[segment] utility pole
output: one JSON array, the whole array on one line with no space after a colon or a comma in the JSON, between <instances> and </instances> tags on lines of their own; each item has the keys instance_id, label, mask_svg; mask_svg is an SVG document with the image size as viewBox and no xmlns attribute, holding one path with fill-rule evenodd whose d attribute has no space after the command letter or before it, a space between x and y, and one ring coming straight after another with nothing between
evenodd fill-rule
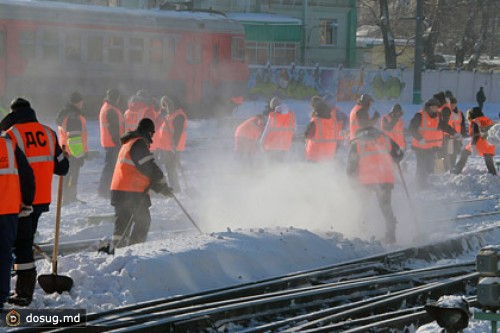
<instances>
[{"instance_id":1,"label":"utility pole","mask_svg":"<svg viewBox=\"0 0 500 333\"><path fill-rule=\"evenodd\" d=\"M421 104L422 100L421 96L422 76L422 64L423 42L423 25L424 15L423 0L417 0L416 11L416 33L415 42L414 65L413 92L413 104Z\"/></svg>"},{"instance_id":2,"label":"utility pole","mask_svg":"<svg viewBox=\"0 0 500 333\"><path fill-rule=\"evenodd\" d=\"M302 36L301 54L302 58L302 65L306 65L306 44L307 42L306 37L307 31L306 33L307 23L307 19L308 11L307 13L308 7L308 0L303 0L302 17L302 23L303 27Z\"/></svg>"}]
</instances>

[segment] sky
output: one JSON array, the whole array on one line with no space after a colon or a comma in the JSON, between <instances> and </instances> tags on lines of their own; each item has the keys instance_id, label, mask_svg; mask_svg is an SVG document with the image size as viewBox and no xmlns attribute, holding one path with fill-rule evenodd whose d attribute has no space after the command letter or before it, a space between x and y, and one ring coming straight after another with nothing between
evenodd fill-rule
<instances>
[{"instance_id":1,"label":"sky","mask_svg":"<svg viewBox=\"0 0 500 333\"><path fill-rule=\"evenodd\" d=\"M181 182L186 190L177 197L201 229L200 234L173 200L156 194L152 195L151 229L145 243L117 249L114 256L92 250L60 256L58 262L58 274L70 277L75 282L72 291L61 294L45 294L38 285L30 308L82 308L91 313L163 297L186 294L278 276L406 247L442 240L464 232L500 224L497 217L478 223L433 223L428 221L500 208L500 198L479 204L448 207L428 204L437 200L459 200L499 194L500 178L487 174L484 162L477 156L471 157L462 175L432 175L433 187L430 191L416 192L414 180L415 164L414 155L403 166L403 173L416 214L414 214L398 177L393 196L393 206L398 220L396 245L385 245L380 240L384 234L384 223L372 193L358 191L345 176L345 149L340 150L337 164L320 166L303 162L303 140L296 140L285 164L271 167L259 156L253 168L243 165L233 153L233 134L236 123L264 109L264 101L249 101L240 106L231 117L218 122L214 120L190 120L188 126L188 145L182 159L184 177ZM97 157L86 162L81 171L78 187L78 198L85 201L62 206L60 242L93 239L110 239L114 227L110 218L98 222L93 216L114 213L109 201L97 196L97 187L105 155L99 146L98 121L89 120L89 149L99 152ZM53 182L53 201L50 212L42 214L36 239L38 243L52 242L54 236L56 177ZM300 134L306 125L310 111L307 101L285 101L296 114ZM489 323L473 321L464 333L489 331ZM38 274L51 274L51 262L39 259L37 266ZM409 120L418 107L404 104L405 120ZM417 332L437 332L435 323L418 328ZM373 108L384 114L391 105L375 104ZM493 116L499 105L487 105L485 111ZM347 113L352 104L338 105ZM53 119L44 119L45 123L55 128ZM471 260L466 257L455 260Z\"/></svg>"}]
</instances>

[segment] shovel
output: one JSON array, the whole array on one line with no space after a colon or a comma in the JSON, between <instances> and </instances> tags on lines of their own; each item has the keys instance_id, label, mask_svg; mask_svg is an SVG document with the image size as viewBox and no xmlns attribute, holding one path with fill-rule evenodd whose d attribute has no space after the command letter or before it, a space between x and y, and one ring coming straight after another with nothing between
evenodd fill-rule
<instances>
[{"instance_id":1,"label":"shovel","mask_svg":"<svg viewBox=\"0 0 500 333\"><path fill-rule=\"evenodd\" d=\"M52 256L52 274L38 276L38 282L41 287L45 292L50 294L56 292L60 294L65 291L70 291L73 285L73 281L70 277L58 275L57 272L57 261L59 241L59 231L61 215L62 191L63 181L63 177L59 175L58 192L57 196L56 217L55 229L54 246Z\"/></svg>"}]
</instances>

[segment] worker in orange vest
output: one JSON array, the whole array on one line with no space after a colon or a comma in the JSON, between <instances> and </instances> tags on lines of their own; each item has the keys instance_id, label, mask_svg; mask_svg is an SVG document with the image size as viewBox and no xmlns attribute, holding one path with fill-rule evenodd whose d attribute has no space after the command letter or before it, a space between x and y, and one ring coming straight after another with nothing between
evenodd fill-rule
<instances>
[{"instance_id":1,"label":"worker in orange vest","mask_svg":"<svg viewBox=\"0 0 500 333\"><path fill-rule=\"evenodd\" d=\"M151 204L149 189L168 196L172 193L166 182L162 171L155 162L154 157L149 150L155 130L154 122L150 118L145 118L140 121L136 130L126 132L121 139L122 145L120 149L111 184L111 204L115 210L115 222L112 240L112 249L143 242L146 240L149 231L151 219L149 208Z\"/></svg>"},{"instance_id":2,"label":"worker in orange vest","mask_svg":"<svg viewBox=\"0 0 500 333\"><path fill-rule=\"evenodd\" d=\"M63 204L67 204L75 202L83 202L77 198L77 188L80 169L84 164L88 151L88 133L86 120L82 113L83 103L83 96L77 91L71 93L69 101L63 109L59 113L56 118L56 123L58 126L58 132L61 144L69 158L70 167L67 175L63 181Z\"/></svg>"},{"instance_id":3,"label":"worker in orange vest","mask_svg":"<svg viewBox=\"0 0 500 333\"><path fill-rule=\"evenodd\" d=\"M313 162L323 162L332 161L335 155L337 148L337 135L338 127L336 121L338 119L332 117L332 113L330 108L320 96L313 96L311 99L310 104L313 111L311 119L307 126L304 134L306 139L305 152L305 160Z\"/></svg>"},{"instance_id":4,"label":"worker in orange vest","mask_svg":"<svg viewBox=\"0 0 500 333\"><path fill-rule=\"evenodd\" d=\"M409 124L408 130L412 138L411 144L412 148L415 152L417 165L416 166L416 182L421 190L429 187L428 178L434 171L435 162L442 149L443 137L443 131L453 135L457 133L453 130L450 130L448 125L439 115L438 110L441 105L439 101L435 98L431 98L425 102L424 107L421 111L417 112L411 120Z\"/></svg>"},{"instance_id":5,"label":"worker in orange vest","mask_svg":"<svg viewBox=\"0 0 500 333\"><path fill-rule=\"evenodd\" d=\"M149 118L155 122L157 115L152 99L148 92L144 90L139 90L136 94L131 97L128 104L128 109L124 112L125 127L125 131L131 131L135 130L138 125L139 121L144 118Z\"/></svg>"},{"instance_id":6,"label":"worker in orange vest","mask_svg":"<svg viewBox=\"0 0 500 333\"><path fill-rule=\"evenodd\" d=\"M293 111L289 110L288 106L281 101L277 96L270 100L270 112L264 129L260 139L260 143L262 150L268 154L270 161L277 162L283 162L285 155L290 149L292 145L293 137L296 127L296 119Z\"/></svg>"},{"instance_id":7,"label":"worker in orange vest","mask_svg":"<svg viewBox=\"0 0 500 333\"><path fill-rule=\"evenodd\" d=\"M443 131L443 138L442 149L436 153L438 157L443 160L444 171L450 170L449 155L449 145L453 145L455 141L461 140L461 135L458 135L458 133L453 125L453 123L450 119L452 115L453 108L451 104L451 98L454 98L451 91L447 90L447 91L434 94L433 97L439 101L438 113L442 121L441 123L441 127Z\"/></svg>"},{"instance_id":8,"label":"worker in orange vest","mask_svg":"<svg viewBox=\"0 0 500 333\"><path fill-rule=\"evenodd\" d=\"M270 112L269 103L266 103L265 110L260 114L255 115L245 120L236 127L234 136L235 152L238 154L243 165L247 167L254 167L254 159L259 147L258 148L259 139L261 136L267 121L268 116Z\"/></svg>"},{"instance_id":9,"label":"worker in orange vest","mask_svg":"<svg viewBox=\"0 0 500 333\"><path fill-rule=\"evenodd\" d=\"M33 200L33 212L25 216L20 216L14 252L16 258L14 268L16 270L17 278L14 295L8 299L8 303L25 306L31 303L35 286L37 273L33 253L34 236L37 230L38 222L43 212L48 212L52 197L51 192L53 174L64 175L68 172L69 163L59 145L55 132L47 126L38 122L35 112L28 101L22 98L16 98L11 105L12 126L6 130L6 134L24 153L34 173L36 187L35 196Z\"/></svg>"},{"instance_id":10,"label":"worker in orange vest","mask_svg":"<svg viewBox=\"0 0 500 333\"><path fill-rule=\"evenodd\" d=\"M394 215L391 203L391 196L394 185L394 163L399 163L404 154L395 141L390 138L378 129L372 126L368 126L358 128L356 136L351 140L347 163L347 174L351 177L356 178L359 184L371 190L375 191L379 206L386 222L386 230L384 242L393 244L396 240L396 228L397 220Z\"/></svg>"},{"instance_id":11,"label":"worker in orange vest","mask_svg":"<svg viewBox=\"0 0 500 333\"><path fill-rule=\"evenodd\" d=\"M181 160L180 162L181 153L185 150L187 133L187 117L184 111L173 98L163 96L160 103L162 108L165 112L165 116L158 132L159 132L157 146L161 153L161 158L165 166L169 183L174 192L180 192L181 188L180 186L178 173L181 166Z\"/></svg>"},{"instance_id":12,"label":"worker in orange vest","mask_svg":"<svg viewBox=\"0 0 500 333\"><path fill-rule=\"evenodd\" d=\"M404 133L404 122L402 117L404 113L402 108L400 104L395 104L389 113L381 117L381 130L393 140L395 141L402 150L406 150L406 145Z\"/></svg>"},{"instance_id":13,"label":"worker in orange vest","mask_svg":"<svg viewBox=\"0 0 500 333\"><path fill-rule=\"evenodd\" d=\"M367 94L361 95L356 104L352 109L349 116L350 120L350 140L353 140L356 135L358 129L364 127L370 126L374 126L379 120L380 116L377 110L371 118L369 112L370 108L375 100L371 96Z\"/></svg>"},{"instance_id":14,"label":"worker in orange vest","mask_svg":"<svg viewBox=\"0 0 500 333\"><path fill-rule=\"evenodd\" d=\"M99 117L101 145L105 150L105 155L104 166L101 175L98 190L98 192L101 197L108 198L109 194L111 181L119 150L121 145L120 138L124 133L124 116L119 108L120 102L120 94L118 90L114 88L107 90L106 96L100 110Z\"/></svg>"},{"instance_id":15,"label":"worker in orange vest","mask_svg":"<svg viewBox=\"0 0 500 333\"><path fill-rule=\"evenodd\" d=\"M472 153L474 146L479 156L483 156L488 172L493 175L497 174L494 164L495 146L491 144L487 141L487 133L489 128L495 124L491 119L484 115L480 107L475 107L468 110L466 117L469 122L469 134L471 138L471 141L462 152L461 156L454 169L453 173L457 174L461 173L469 157Z\"/></svg>"},{"instance_id":16,"label":"worker in orange vest","mask_svg":"<svg viewBox=\"0 0 500 333\"><path fill-rule=\"evenodd\" d=\"M345 146L348 136L349 128L349 117L342 111L339 108L336 104L336 99L334 95L329 93L322 97L325 102L331 110L331 115L333 120L334 118L336 125L336 131L337 151Z\"/></svg>"},{"instance_id":17,"label":"worker in orange vest","mask_svg":"<svg viewBox=\"0 0 500 333\"><path fill-rule=\"evenodd\" d=\"M0 192L0 247L0 310L4 308L4 304L10 295L11 271L13 259L13 249L16 238L17 231L20 226L19 217L31 213L32 204L35 194L35 183L34 174L30 166L26 157L17 144L7 137L0 137L0 187L2 190ZM18 281L20 277L18 274Z\"/></svg>"}]
</instances>

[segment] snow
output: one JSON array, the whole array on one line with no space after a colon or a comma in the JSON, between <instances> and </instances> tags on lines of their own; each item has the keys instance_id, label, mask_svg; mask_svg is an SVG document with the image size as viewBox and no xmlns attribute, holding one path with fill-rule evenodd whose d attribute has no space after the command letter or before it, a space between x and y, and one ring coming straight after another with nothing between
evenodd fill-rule
<instances>
[{"instance_id":1,"label":"snow","mask_svg":"<svg viewBox=\"0 0 500 333\"><path fill-rule=\"evenodd\" d=\"M239 163L232 151L234 125L249 116L263 111L264 101L250 101L241 105L231 118L218 122L211 120L191 120L188 127L188 147L182 158L186 182L197 191L196 195L179 194L179 200L204 232L199 234L174 201L159 195L152 195L152 223L147 242L119 249L114 256L94 251L66 254L58 258L58 274L71 277L75 283L70 293L47 295L37 286L31 308L83 308L89 312L97 312L151 299L191 293L262 279L333 264L395 249L447 238L466 231L477 230L499 224L497 216L480 223L460 225L445 222L437 224L428 221L437 219L500 209L500 178L487 174L483 159L472 155L462 175L433 175L434 186L430 191L416 192L414 181L415 160L410 156L404 175L418 214L414 215L400 181L396 186L393 195L393 206L399 222L397 229L397 244L389 246L379 242L384 234L384 224L372 193L359 194L345 176L345 150L339 152L339 164L322 166L302 163L303 141L296 141L291 155L285 165L269 166L261 158L256 162L263 167L250 168ZM110 220L103 220L96 224L89 223L89 216L114 212L109 202L97 196L97 184L105 157L99 145L98 123L92 119L88 124L91 150L101 151L99 157L85 163L79 179L79 198L87 202L70 204L62 208L61 242L110 237L114 228ZM51 211L41 216L36 242L51 242L54 234L56 179L54 179ZM284 101L296 114L300 134L307 123L310 111L307 101ZM493 199L471 205L439 206L443 200L468 199L488 196ZM472 321L464 333L489 331L489 322ZM38 274L51 274L51 262L38 260ZM418 109L415 105L403 105L407 122ZM438 331L434 323L417 329L419 333ZM373 107L383 114L391 108L389 104L377 104ZM353 104L340 103L341 109L348 113ZM489 132L500 141L500 130ZM493 105L487 105L490 110L499 110ZM53 119L44 122L53 126Z\"/></svg>"}]
</instances>

